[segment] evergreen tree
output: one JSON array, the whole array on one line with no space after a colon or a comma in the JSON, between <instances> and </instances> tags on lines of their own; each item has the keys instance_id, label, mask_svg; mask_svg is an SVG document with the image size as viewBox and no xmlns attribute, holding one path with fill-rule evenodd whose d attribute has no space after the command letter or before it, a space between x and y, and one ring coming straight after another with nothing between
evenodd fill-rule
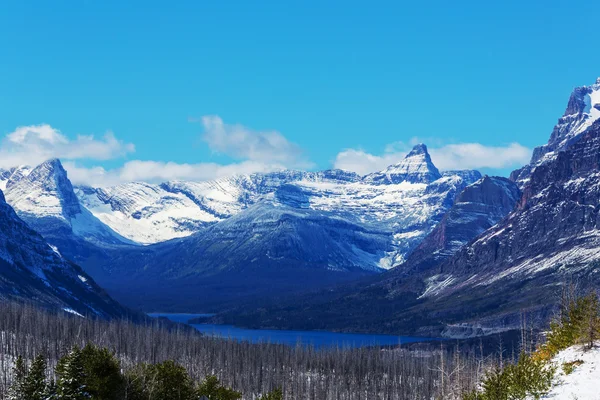
<instances>
[{"instance_id":1,"label":"evergreen tree","mask_svg":"<svg viewBox=\"0 0 600 400\"><path fill-rule=\"evenodd\" d=\"M82 355L81 351L78 347L74 347L69 354L61 358L56 369L56 375L58 376L57 387L57 395L59 400L84 400L90 398L90 396L85 385L85 374Z\"/></svg>"},{"instance_id":2,"label":"evergreen tree","mask_svg":"<svg viewBox=\"0 0 600 400\"><path fill-rule=\"evenodd\" d=\"M91 344L87 344L82 351L82 355L85 377L85 384L87 391L94 400L111 400L118 399L122 394L124 390L124 378L121 372L120 364L116 357L107 349L97 347Z\"/></svg>"},{"instance_id":3,"label":"evergreen tree","mask_svg":"<svg viewBox=\"0 0 600 400\"><path fill-rule=\"evenodd\" d=\"M238 392L228 388L222 386L216 376L208 376L202 384L198 387L197 391L197 395L200 397L204 396L210 400L236 400L241 399L242 395Z\"/></svg>"},{"instance_id":4,"label":"evergreen tree","mask_svg":"<svg viewBox=\"0 0 600 400\"><path fill-rule=\"evenodd\" d=\"M26 364L21 355L19 355L16 360L13 369L13 381L9 391L8 400L30 400L26 397L25 390L25 384L27 377L28 373Z\"/></svg>"},{"instance_id":5,"label":"evergreen tree","mask_svg":"<svg viewBox=\"0 0 600 400\"><path fill-rule=\"evenodd\" d=\"M32 364L28 375L25 381L25 395L28 400L45 400L46 396L46 361L44 355L38 355L34 360Z\"/></svg>"},{"instance_id":6,"label":"evergreen tree","mask_svg":"<svg viewBox=\"0 0 600 400\"><path fill-rule=\"evenodd\" d=\"M56 383L55 383L54 379L51 379L49 384L47 385L43 399L47 400L54 400L58 399Z\"/></svg>"},{"instance_id":7,"label":"evergreen tree","mask_svg":"<svg viewBox=\"0 0 600 400\"><path fill-rule=\"evenodd\" d=\"M195 393L193 383L184 367L170 360L154 365L154 380L156 384L155 398L163 400L191 400L195 398Z\"/></svg>"}]
</instances>

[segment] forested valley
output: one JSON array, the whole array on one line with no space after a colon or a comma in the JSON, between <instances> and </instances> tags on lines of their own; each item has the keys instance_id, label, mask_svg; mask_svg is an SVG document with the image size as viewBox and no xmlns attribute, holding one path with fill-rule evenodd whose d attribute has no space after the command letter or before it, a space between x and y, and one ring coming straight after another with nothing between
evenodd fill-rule
<instances>
[{"instance_id":1,"label":"forested valley","mask_svg":"<svg viewBox=\"0 0 600 400\"><path fill-rule=\"evenodd\" d=\"M124 321L106 321L39 309L28 305L3 302L0 314L0 399L101 399L182 400L207 398L211 400L242 399L263 400L290 399L390 400L417 399L457 399L477 385L491 366L514 360L520 349L505 348L500 351L486 352L481 344L474 342L468 345L450 341L436 342L412 348L321 348L251 343L204 336L184 325L171 325L151 320L141 324ZM36 392L42 397L22 397L22 392Z\"/></svg>"},{"instance_id":2,"label":"forested valley","mask_svg":"<svg viewBox=\"0 0 600 400\"><path fill-rule=\"evenodd\" d=\"M292 346L268 343L255 343L205 336L188 326L159 319L132 322L124 320L103 320L83 317L60 311L52 311L20 303L3 302L0 314L0 399L15 400L269 400L298 399L381 400L436 399L486 400L540 398L551 389L557 366L550 361L559 351L578 345L591 350L600 336L600 301L596 293L578 294L574 291L565 291L557 314L544 336L537 333L522 319L522 328L510 343L491 338L459 341L443 340L389 347L337 348L316 348L302 345ZM567 363L561 366L567 375L579 364Z\"/></svg>"}]
</instances>

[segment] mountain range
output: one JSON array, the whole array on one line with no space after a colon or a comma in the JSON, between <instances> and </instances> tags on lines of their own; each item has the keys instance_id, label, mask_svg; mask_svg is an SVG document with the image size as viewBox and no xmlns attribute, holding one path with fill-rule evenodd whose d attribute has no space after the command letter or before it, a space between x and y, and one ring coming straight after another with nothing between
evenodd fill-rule
<instances>
[{"instance_id":1,"label":"mountain range","mask_svg":"<svg viewBox=\"0 0 600 400\"><path fill-rule=\"evenodd\" d=\"M7 198L18 214L64 254L90 272L101 285L125 304L148 310L162 309L211 310L229 303L256 299L321 287L378 273L401 262L439 222L462 190L482 176L476 171L439 171L432 162L425 145L417 145L401 162L380 172L363 176L340 170L314 172L288 171L240 176L208 182L167 182L162 184L132 183L109 188L73 187L59 160L50 160L34 168L22 167L1 173Z\"/></svg>"},{"instance_id":2,"label":"mountain range","mask_svg":"<svg viewBox=\"0 0 600 400\"><path fill-rule=\"evenodd\" d=\"M358 286L347 286L258 310L240 308L220 316L222 322L235 322L255 326L322 329L378 330L393 333L409 333L456 337L480 335L519 327L524 316L538 327L547 321L559 299L564 285L575 282L580 289L597 288L600 283L599 243L600 131L598 93L600 86L596 84L575 89L565 112L554 129L548 144L535 149L530 164L511 174L511 180L485 178L480 182L465 189L445 218L436 228L404 262L392 270ZM458 235L452 220L467 222L472 209L485 210L473 227ZM453 246L448 246L456 236L462 238ZM486 221L485 215L496 216Z\"/></svg>"},{"instance_id":3,"label":"mountain range","mask_svg":"<svg viewBox=\"0 0 600 400\"><path fill-rule=\"evenodd\" d=\"M157 184L134 182L111 187L73 186L59 159L50 160L34 167L22 166L0 171L0 186L7 200L1 204L15 229L4 232L8 241L26 236L33 245L16 249L6 244L3 260L28 271L37 286L22 290L54 289L42 296L47 302L75 309L74 302L55 290L61 283L46 285L43 261L24 262L30 250L33 258L52 259L48 272L62 270L68 277L78 276L90 293L84 304L106 304L91 307L107 315L119 307L74 264L79 265L122 304L147 311L218 312L215 321L261 327L348 330L452 336L474 336L518 327L522 315L541 323L552 311L563 283L574 280L591 287L598 284L600 135L600 79L594 85L575 88L546 145L535 148L530 163L513 172L509 178L483 176L477 171L439 171L423 143L415 146L401 162L365 176L342 170L277 172L235 176L207 182L174 181ZM18 289L27 278L7 277ZM10 294L7 285L0 292Z\"/></svg>"}]
</instances>

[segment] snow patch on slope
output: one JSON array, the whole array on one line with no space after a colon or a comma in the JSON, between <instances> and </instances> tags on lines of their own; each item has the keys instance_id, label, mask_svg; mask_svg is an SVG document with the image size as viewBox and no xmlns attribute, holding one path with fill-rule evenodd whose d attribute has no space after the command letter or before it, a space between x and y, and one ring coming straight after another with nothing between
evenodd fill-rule
<instances>
[{"instance_id":1,"label":"snow patch on slope","mask_svg":"<svg viewBox=\"0 0 600 400\"><path fill-rule=\"evenodd\" d=\"M596 400L600 399L600 394L598 385L600 382L600 346L586 351L581 345L576 345L562 351L553 358L552 362L556 367L555 379L552 389L543 399L564 400ZM564 363L570 363L582 360L582 365L575 366L574 370L568 375L565 374L563 367Z\"/></svg>"}]
</instances>

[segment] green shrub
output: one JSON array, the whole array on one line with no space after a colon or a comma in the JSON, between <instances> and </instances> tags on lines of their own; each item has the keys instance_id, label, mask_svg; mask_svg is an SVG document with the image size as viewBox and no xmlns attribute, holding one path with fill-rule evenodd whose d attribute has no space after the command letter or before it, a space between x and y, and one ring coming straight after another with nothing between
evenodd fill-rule
<instances>
[{"instance_id":1,"label":"green shrub","mask_svg":"<svg viewBox=\"0 0 600 400\"><path fill-rule=\"evenodd\" d=\"M535 399L539 399L549 391L554 373L555 369L549 366L542 360L536 360L527 354L523 353L516 364L510 364L503 368L497 366L487 373L481 384L481 391L475 390L464 395L462 400L518 400L525 399L529 396Z\"/></svg>"},{"instance_id":2,"label":"green shrub","mask_svg":"<svg viewBox=\"0 0 600 400\"><path fill-rule=\"evenodd\" d=\"M210 400L237 400L242 398L242 394L238 392L231 389L227 388L220 384L219 379L215 376L208 376L197 389L197 396L199 397L206 396Z\"/></svg>"},{"instance_id":3,"label":"green shrub","mask_svg":"<svg viewBox=\"0 0 600 400\"><path fill-rule=\"evenodd\" d=\"M564 305L559 318L550 324L550 331L547 336L546 342L539 350L538 355L540 358L548 360L560 351L579 343L587 343L589 347L593 346L600 330L600 305L597 294L592 292L585 296L575 298L569 301Z\"/></svg>"},{"instance_id":4,"label":"green shrub","mask_svg":"<svg viewBox=\"0 0 600 400\"><path fill-rule=\"evenodd\" d=\"M566 362L562 364L562 368L565 375L569 375L574 371L575 367L580 365L584 363L583 362L582 360L577 360L570 362Z\"/></svg>"}]
</instances>

